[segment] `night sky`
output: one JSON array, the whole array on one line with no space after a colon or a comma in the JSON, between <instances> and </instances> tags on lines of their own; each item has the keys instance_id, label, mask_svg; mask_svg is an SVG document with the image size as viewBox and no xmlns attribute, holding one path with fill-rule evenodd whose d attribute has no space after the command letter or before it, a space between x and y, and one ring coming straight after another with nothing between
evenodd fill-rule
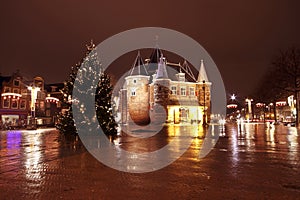
<instances>
[{"instance_id":1,"label":"night sky","mask_svg":"<svg viewBox=\"0 0 300 200\"><path fill-rule=\"evenodd\" d=\"M46 83L62 82L66 79L71 67L81 60L86 50L85 45L92 39L97 44L109 37L122 31L134 28L148 26L163 27L173 29L188 35L200 43L208 52L217 64L222 76L228 93L236 93L240 96L245 96L251 93L266 71L273 57L280 49L284 49L290 46L300 46L300 28L299 24L300 14L300 1L239 1L161 1L156 0L146 1L111 1L89 0L70 0L34 1L28 0L26 1L2 1L0 8L0 20L1 24L0 39L0 71L2 75L9 75L18 69L25 76L29 78L38 75L45 78ZM135 57L130 57L124 64L116 67L127 68L131 65Z\"/></svg>"}]
</instances>

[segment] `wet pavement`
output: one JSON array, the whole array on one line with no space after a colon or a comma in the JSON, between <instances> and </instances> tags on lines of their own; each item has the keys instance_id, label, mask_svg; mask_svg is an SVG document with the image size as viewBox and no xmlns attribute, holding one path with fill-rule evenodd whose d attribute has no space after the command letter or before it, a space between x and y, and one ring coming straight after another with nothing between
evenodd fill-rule
<instances>
[{"instance_id":1,"label":"wet pavement","mask_svg":"<svg viewBox=\"0 0 300 200\"><path fill-rule=\"evenodd\" d=\"M122 137L115 143L128 151L146 152L156 150L167 144L175 137L180 141L182 132L187 131L191 132L192 143L189 149L180 158L170 165L160 170L152 172L137 174L121 172L110 168L102 164L87 152L77 137L63 137L54 129L39 129L35 131L0 131L0 199L300 199L300 130L293 127L286 127L281 125L269 127L263 124L228 124L221 132L217 143L207 156L199 159L199 153L203 146L205 131L200 127L194 126L189 128L176 126L165 127L160 133L153 137L143 140L127 136Z\"/></svg>"}]
</instances>

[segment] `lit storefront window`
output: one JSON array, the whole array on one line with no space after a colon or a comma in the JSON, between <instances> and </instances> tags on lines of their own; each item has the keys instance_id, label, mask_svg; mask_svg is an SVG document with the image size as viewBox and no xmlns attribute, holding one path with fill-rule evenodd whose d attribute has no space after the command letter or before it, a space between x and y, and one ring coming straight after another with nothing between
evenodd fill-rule
<instances>
[{"instance_id":1,"label":"lit storefront window","mask_svg":"<svg viewBox=\"0 0 300 200\"><path fill-rule=\"evenodd\" d=\"M186 96L186 87L181 87L180 89L181 89L180 91L181 93L180 92L181 96Z\"/></svg>"}]
</instances>

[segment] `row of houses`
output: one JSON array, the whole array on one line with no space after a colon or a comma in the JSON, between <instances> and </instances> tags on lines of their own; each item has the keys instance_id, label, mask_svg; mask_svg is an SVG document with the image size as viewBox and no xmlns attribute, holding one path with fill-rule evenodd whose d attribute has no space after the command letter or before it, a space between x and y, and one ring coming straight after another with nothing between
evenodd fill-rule
<instances>
[{"instance_id":1,"label":"row of houses","mask_svg":"<svg viewBox=\"0 0 300 200\"><path fill-rule=\"evenodd\" d=\"M124 125L134 122L138 124L148 124L151 119L156 120L158 124L162 122L175 124L186 123L201 123L205 124L210 122L211 110L211 83L208 78L203 60L201 60L199 71L191 70L187 61L180 63L176 63L168 62L161 49L157 46L152 52L149 58L144 61L139 51L133 65L125 78L125 82L118 92L118 103L114 102L117 106L117 110L116 121ZM57 121L57 115L62 109L61 101L62 97L61 89L64 87L64 83L50 84L45 84L43 77L35 77L31 80L26 79L18 71L10 76L0 76L0 90L1 94L0 117L0 128L20 127L31 126L33 122L38 125L53 126Z\"/></svg>"},{"instance_id":2,"label":"row of houses","mask_svg":"<svg viewBox=\"0 0 300 200\"><path fill-rule=\"evenodd\" d=\"M230 119L239 119L241 118L250 121L264 121L269 120L273 121L274 120L285 123L294 122L296 121L296 101L293 95L291 95L285 100L279 101L272 103L267 104L258 102L253 103L253 99L246 99L245 105L240 105L236 100L230 100L227 105L227 117Z\"/></svg>"},{"instance_id":3,"label":"row of houses","mask_svg":"<svg viewBox=\"0 0 300 200\"><path fill-rule=\"evenodd\" d=\"M36 120L37 125L53 126L57 120L57 114L62 109L60 100L62 95L60 91L64 85L63 83L51 84L45 84L43 77L35 77L32 79L27 79L21 75L19 71L18 71L9 76L0 76L0 91L1 95L0 110L0 129L16 128L25 127L29 124L29 121L33 116Z\"/></svg>"}]
</instances>

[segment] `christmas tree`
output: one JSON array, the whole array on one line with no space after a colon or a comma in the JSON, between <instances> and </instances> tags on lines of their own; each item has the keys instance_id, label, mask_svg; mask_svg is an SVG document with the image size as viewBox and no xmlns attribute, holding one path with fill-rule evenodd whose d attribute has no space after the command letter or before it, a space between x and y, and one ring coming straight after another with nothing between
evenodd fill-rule
<instances>
[{"instance_id":1,"label":"christmas tree","mask_svg":"<svg viewBox=\"0 0 300 200\"><path fill-rule=\"evenodd\" d=\"M109 133L109 135L116 136L117 134L117 128L116 130L117 125L114 118L112 110L113 104L112 106L111 100L113 87L110 83L110 78L107 74L103 73L101 73L100 80L97 88L95 97L96 111L98 121L104 133Z\"/></svg>"},{"instance_id":2,"label":"christmas tree","mask_svg":"<svg viewBox=\"0 0 300 200\"><path fill-rule=\"evenodd\" d=\"M76 135L77 133L74 123L72 111L72 94L74 82L79 68L80 68L81 64L81 62L72 67L71 72L69 76L69 79L64 82L64 87L61 91L63 95L61 100L62 104L61 104L63 109L62 110L58 115L58 123L56 123L56 129L58 129L61 133L66 134Z\"/></svg>"},{"instance_id":3,"label":"christmas tree","mask_svg":"<svg viewBox=\"0 0 300 200\"><path fill-rule=\"evenodd\" d=\"M62 103L65 108L65 112L61 112L58 117L58 122L56 127L61 133L66 134L77 134L74 122L72 111L72 103L76 106L80 106L84 105L84 102L77 104L72 98L72 94L74 87L74 83L77 75L79 84L85 87L84 83L92 80L93 84L89 88L85 88L81 93L85 95L95 95L95 107L98 121L103 131L107 135L114 136L118 133L116 129L117 125L114 119L112 112L112 106L111 99L113 87L110 83L110 77L101 70L99 74L96 69L101 69L101 64L98 59L97 52L95 46L91 40L91 44L87 46L87 50L86 57L79 63L74 67L73 66L68 80L65 83L63 91L62 89L63 96ZM82 115L82 121L88 124L92 119L90 119L85 116L83 110ZM93 90L94 87L96 87L96 94L91 94L89 91ZM80 90L80 86L75 89Z\"/></svg>"}]
</instances>

